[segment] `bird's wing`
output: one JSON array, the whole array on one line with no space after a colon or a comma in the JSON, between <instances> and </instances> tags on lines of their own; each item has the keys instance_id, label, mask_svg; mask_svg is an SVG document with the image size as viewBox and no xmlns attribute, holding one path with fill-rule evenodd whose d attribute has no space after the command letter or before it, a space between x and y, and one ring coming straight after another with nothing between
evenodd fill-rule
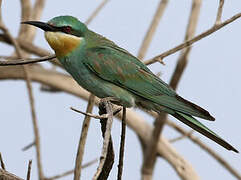
<instances>
[{"instance_id":1,"label":"bird's wing","mask_svg":"<svg viewBox=\"0 0 241 180\"><path fill-rule=\"evenodd\" d=\"M82 60L85 65L88 68L98 76L103 79L121 87L145 99L165 107L181 112L191 115L200 117L205 119L214 120L207 111L196 105L190 102L185 100L179 96L164 82L159 78L152 73L143 63L123 49L116 47L97 47L93 48L86 49L86 58Z\"/></svg>"}]
</instances>

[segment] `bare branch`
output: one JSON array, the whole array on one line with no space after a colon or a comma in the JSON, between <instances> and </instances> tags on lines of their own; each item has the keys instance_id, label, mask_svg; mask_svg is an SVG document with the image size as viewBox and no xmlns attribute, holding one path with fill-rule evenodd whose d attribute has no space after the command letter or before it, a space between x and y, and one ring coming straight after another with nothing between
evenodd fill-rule
<instances>
[{"instance_id":1,"label":"bare branch","mask_svg":"<svg viewBox=\"0 0 241 180\"><path fill-rule=\"evenodd\" d=\"M56 55L50 55L52 56L47 56L39 58L32 58L20 59L8 61L0 61L0 66L8 66L23 65L35 63L46 61L52 60L52 59L56 58Z\"/></svg>"},{"instance_id":2,"label":"bare branch","mask_svg":"<svg viewBox=\"0 0 241 180\"><path fill-rule=\"evenodd\" d=\"M54 180L67 176L72 174L73 172L74 174L74 169L67 171L61 174L46 178L44 179L47 180ZM98 161L98 159L95 159L81 166L82 170L83 169L92 165Z\"/></svg>"},{"instance_id":3,"label":"bare branch","mask_svg":"<svg viewBox=\"0 0 241 180\"><path fill-rule=\"evenodd\" d=\"M15 175L4 170L0 169L0 180L24 180L22 178L18 177Z\"/></svg>"},{"instance_id":4,"label":"bare branch","mask_svg":"<svg viewBox=\"0 0 241 180\"><path fill-rule=\"evenodd\" d=\"M216 25L220 24L221 22L221 18L223 10L224 0L220 0L219 3L219 5L216 19L215 24Z\"/></svg>"},{"instance_id":5,"label":"bare branch","mask_svg":"<svg viewBox=\"0 0 241 180\"><path fill-rule=\"evenodd\" d=\"M22 151L25 151L29 149L35 145L35 141L31 143L22 148Z\"/></svg>"},{"instance_id":6,"label":"bare branch","mask_svg":"<svg viewBox=\"0 0 241 180\"><path fill-rule=\"evenodd\" d=\"M172 88L176 90L179 82L185 69L188 62L189 55L191 50L191 46L188 46L188 47L182 50L179 59L178 57L178 62L176 66L172 76L169 84ZM193 0L191 11L189 18L188 26L187 27L184 42L188 41L189 40L194 36L196 29L199 16L201 7L201 0Z\"/></svg>"},{"instance_id":7,"label":"bare branch","mask_svg":"<svg viewBox=\"0 0 241 180\"><path fill-rule=\"evenodd\" d=\"M79 180L81 175L81 168L84 152L85 145L88 131L90 122L90 116L85 116L85 118L83 122L82 127L79 143L78 147L77 154L75 162L74 179L75 180ZM92 93L89 98L88 104L87 108L86 113L91 113L93 109L94 103L94 99L95 97Z\"/></svg>"},{"instance_id":8,"label":"bare branch","mask_svg":"<svg viewBox=\"0 0 241 180\"><path fill-rule=\"evenodd\" d=\"M109 98L103 98L105 99L101 99L101 101L99 105L99 113L100 115L104 114L108 114L109 115L107 119L102 119L100 120L101 124L102 135L104 139L103 141L103 145L100 160L99 165L95 174L94 175L93 180L96 180L107 179L110 171L112 167L114 158L114 154L111 136L111 130L113 119L113 111L112 104L107 99Z\"/></svg>"},{"instance_id":9,"label":"bare branch","mask_svg":"<svg viewBox=\"0 0 241 180\"><path fill-rule=\"evenodd\" d=\"M121 136L121 140L119 154L119 158L118 173L117 177L119 177L116 179L121 180L122 178L123 165L124 155L124 147L125 143L126 127L126 109L127 108L123 107L122 120L122 125Z\"/></svg>"},{"instance_id":10,"label":"bare branch","mask_svg":"<svg viewBox=\"0 0 241 180\"><path fill-rule=\"evenodd\" d=\"M141 46L139 50L138 56L136 56L140 59L143 59L149 47L152 40L154 34L158 26L160 20L166 8L169 1L167 0L161 0L157 9L153 18L150 26L145 36Z\"/></svg>"},{"instance_id":11,"label":"bare branch","mask_svg":"<svg viewBox=\"0 0 241 180\"><path fill-rule=\"evenodd\" d=\"M187 134L184 134L180 136L169 140L170 143L173 143L181 140L188 137L188 136L194 132L194 130L189 130L191 131L187 132Z\"/></svg>"},{"instance_id":12,"label":"bare branch","mask_svg":"<svg viewBox=\"0 0 241 180\"><path fill-rule=\"evenodd\" d=\"M29 0L21 0L21 4L20 2L21 8L21 21L26 21L30 20L31 15L32 11L31 1ZM18 35L20 39L24 39L22 38L26 37L26 33L27 35L30 27L31 26L20 26L19 33Z\"/></svg>"},{"instance_id":13,"label":"bare branch","mask_svg":"<svg viewBox=\"0 0 241 180\"><path fill-rule=\"evenodd\" d=\"M32 160L30 160L28 165L28 169L27 176L26 180L30 180L31 170L32 164Z\"/></svg>"},{"instance_id":14,"label":"bare branch","mask_svg":"<svg viewBox=\"0 0 241 180\"><path fill-rule=\"evenodd\" d=\"M108 117L109 115L108 114L104 114L100 116L101 115L96 115L89 113L83 112L72 107L70 109L78 113L80 113L86 116L91 117L97 119L109 118Z\"/></svg>"},{"instance_id":15,"label":"bare branch","mask_svg":"<svg viewBox=\"0 0 241 180\"><path fill-rule=\"evenodd\" d=\"M175 53L180 50L187 47L200 40L208 36L222 28L227 25L231 23L241 17L241 13L239 13L235 15L222 23L215 26L202 33L191 39L169 50L149 60L145 61L145 64L148 65L154 63L158 61L162 61L162 59L170 55Z\"/></svg>"},{"instance_id":16,"label":"bare branch","mask_svg":"<svg viewBox=\"0 0 241 180\"><path fill-rule=\"evenodd\" d=\"M162 112L163 113L159 113L158 117L156 118L154 128L152 133L152 137L147 146L144 154L144 160L142 168L142 180L151 180L152 178L153 171L155 164L157 156L157 149L161 132L165 123L166 115L167 117L166 113Z\"/></svg>"},{"instance_id":17,"label":"bare branch","mask_svg":"<svg viewBox=\"0 0 241 180\"><path fill-rule=\"evenodd\" d=\"M27 88L29 99L31 111L32 120L34 129L35 140L36 152L38 168L38 171L40 180L44 179L44 178L41 161L40 146L39 133L37 124L36 115L34 104L34 100L32 91L31 80L29 76L28 70L26 66L22 66ZM21 53L21 50L19 46L17 41L13 38L6 26L4 24L2 19L0 19L0 29L2 29L2 30L7 38L8 38L13 45L17 54L18 57L21 58L23 57Z\"/></svg>"},{"instance_id":18,"label":"bare branch","mask_svg":"<svg viewBox=\"0 0 241 180\"><path fill-rule=\"evenodd\" d=\"M90 16L85 22L86 25L90 24L91 22L98 14L103 8L107 3L109 0L103 0L99 5Z\"/></svg>"},{"instance_id":19,"label":"bare branch","mask_svg":"<svg viewBox=\"0 0 241 180\"><path fill-rule=\"evenodd\" d=\"M1 167L4 171L5 169L6 171L5 166L2 156L2 155L0 151L0 161Z\"/></svg>"},{"instance_id":20,"label":"bare branch","mask_svg":"<svg viewBox=\"0 0 241 180\"><path fill-rule=\"evenodd\" d=\"M38 21L40 18L42 14L44 8L45 2L45 0L36 0L34 5L32 9L31 18L31 20ZM27 26L28 30L27 34L26 32L25 34L26 34L24 38L21 39L27 38L29 42L32 42L36 34L37 30L37 28L35 28L32 26ZM20 21L24 21L23 19Z\"/></svg>"}]
</instances>

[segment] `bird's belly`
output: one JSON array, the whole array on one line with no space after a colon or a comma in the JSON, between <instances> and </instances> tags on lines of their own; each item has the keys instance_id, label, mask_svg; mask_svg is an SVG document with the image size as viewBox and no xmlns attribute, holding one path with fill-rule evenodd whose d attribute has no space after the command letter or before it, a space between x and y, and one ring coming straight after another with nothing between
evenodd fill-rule
<instances>
[{"instance_id":1,"label":"bird's belly","mask_svg":"<svg viewBox=\"0 0 241 180\"><path fill-rule=\"evenodd\" d=\"M68 62L68 60L66 60L61 62L65 68L71 75L79 85L90 92L96 96L100 98L113 97L117 99L118 99L119 103L116 104L121 105L122 105L126 107L131 107L135 106L135 96L130 92L114 84L104 80L100 78L95 74L87 69L85 65L79 62L76 64L73 62Z\"/></svg>"}]
</instances>

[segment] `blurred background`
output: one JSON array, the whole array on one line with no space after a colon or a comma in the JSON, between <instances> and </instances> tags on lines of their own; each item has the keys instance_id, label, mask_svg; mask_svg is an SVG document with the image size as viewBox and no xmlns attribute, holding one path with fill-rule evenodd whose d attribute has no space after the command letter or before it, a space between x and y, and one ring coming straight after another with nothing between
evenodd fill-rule
<instances>
[{"instance_id":1,"label":"blurred background","mask_svg":"<svg viewBox=\"0 0 241 180\"><path fill-rule=\"evenodd\" d=\"M216 118L215 122L203 122L209 127L220 135L240 151L241 147L241 120L239 114L241 107L241 78L241 59L240 42L241 20L239 19L204 39L194 44L189 60L190 60L177 90L178 94L206 109ZM74 166L81 128L84 117L70 110L70 105L85 112L87 103L79 98L63 93L48 93L40 91L40 84L33 82L33 88L41 141L42 160L45 176L51 176L72 169ZM34 140L32 123L25 81L6 80L0 80L0 148L7 170L21 177L26 177L28 160L33 159L32 179L37 179L35 147L24 152L20 150ZM124 0L120 1L110 0L88 27L92 30L101 34L110 39L136 56L159 2L155 0L142 1L134 0ZM181 1L170 1L159 24L157 31L144 59L149 59L183 42L192 2L191 0L183 0ZM192 164L201 179L236 179L211 157L188 139L184 139L173 144L179 153ZM46 1L45 7L41 21L47 21L55 16L64 15L71 15L77 17L84 22L101 2L97 0L79 1L69 0L67 1ZM140 173L142 162L142 154L139 142L134 132L128 128L126 138L123 179L140 179ZM99 157L102 146L102 139L98 120L92 120L89 131L84 158L84 163ZM3 20L13 35L17 35L20 24L20 1L3 1L2 8ZM219 0L212 1L203 0L196 33L196 35L212 27L215 21ZM215 143L196 133L195 134L225 159L241 173L241 155L227 151ZM165 66L158 63L148 66L155 73L161 72L161 77L165 82L169 81L175 67L179 53L176 53L164 59ZM153 179L180 179L172 168L163 158L158 158L155 168ZM114 121L112 132L113 141L116 155L116 160L109 179L115 179L117 172L119 142L121 125L119 121ZM225 1L222 19L223 21L240 12L241 12L241 1L231 0ZM53 52L45 40L42 31L38 30L34 43ZM97 167L97 163L82 171L82 179L91 179ZM13 47L0 43L0 55L8 55L13 51ZM171 139L179 135L165 125L163 134L166 138ZM134 109L142 114L148 123L152 124L153 118L137 109ZM52 68L48 63L42 63L46 68ZM94 114L98 114L98 109L94 108ZM61 179L72 179L71 175ZM184 124L180 126L187 128Z\"/></svg>"}]
</instances>

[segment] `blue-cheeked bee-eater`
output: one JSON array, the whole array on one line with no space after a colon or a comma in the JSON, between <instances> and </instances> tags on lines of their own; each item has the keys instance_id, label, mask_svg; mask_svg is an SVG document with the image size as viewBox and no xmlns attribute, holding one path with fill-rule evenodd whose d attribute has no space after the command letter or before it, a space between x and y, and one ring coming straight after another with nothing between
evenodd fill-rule
<instances>
[{"instance_id":1,"label":"blue-cheeked bee-eater","mask_svg":"<svg viewBox=\"0 0 241 180\"><path fill-rule=\"evenodd\" d=\"M214 121L216 119L210 115L209 112L178 95L171 87L150 71L148 67L137 58L124 49L118 46L113 42L87 28L87 26L76 18L71 16L59 16L52 19L46 23L37 21L27 21L22 23L35 26L45 31L45 37L50 46L55 52L56 56L66 70L77 82L82 87L100 98L112 97L116 99L115 103L124 107L130 107L137 106L148 110L152 110L156 112L166 112L205 136L209 138L225 148L234 152L238 152L235 148L197 120L193 116L208 120Z\"/></svg>"}]
</instances>

